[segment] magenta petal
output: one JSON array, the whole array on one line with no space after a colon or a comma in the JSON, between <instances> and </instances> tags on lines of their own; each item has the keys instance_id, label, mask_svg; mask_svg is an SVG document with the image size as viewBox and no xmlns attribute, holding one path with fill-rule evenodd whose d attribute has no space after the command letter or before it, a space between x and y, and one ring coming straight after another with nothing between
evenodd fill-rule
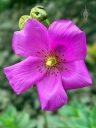
<instances>
[{"instance_id":1,"label":"magenta petal","mask_svg":"<svg viewBox=\"0 0 96 128\"><path fill-rule=\"evenodd\" d=\"M86 42L86 37L85 32L81 31L72 21L66 20L58 20L60 21L56 21L52 23L48 30L49 31L50 41L51 41L50 48L52 49L57 48L61 46L62 47L62 51L64 54L64 58L68 60L69 61L84 59L85 58L87 53Z\"/></svg>"},{"instance_id":2,"label":"magenta petal","mask_svg":"<svg viewBox=\"0 0 96 128\"><path fill-rule=\"evenodd\" d=\"M46 71L41 65L42 65L41 60L37 58L29 57L27 59L21 62L20 62L17 64L4 68L4 73L5 71L6 76L8 79L11 86L16 93L17 94L19 94L25 91L31 87L33 86L33 84L42 78ZM41 68L37 68L40 66L41 66Z\"/></svg>"},{"instance_id":3,"label":"magenta petal","mask_svg":"<svg viewBox=\"0 0 96 128\"><path fill-rule=\"evenodd\" d=\"M61 77L59 73L58 71L58 73L55 71L52 72L54 73L51 72L47 74L46 75L42 80L37 83L37 87L38 93L39 96L42 109L43 110L53 111L59 108L65 104L67 103L67 96L65 91L64 90L63 85L62 87Z\"/></svg>"},{"instance_id":4,"label":"magenta petal","mask_svg":"<svg viewBox=\"0 0 96 128\"><path fill-rule=\"evenodd\" d=\"M49 45L49 41L47 28L45 26L35 19L30 19L28 20L27 21L25 27L23 30L15 32L13 38L13 48L16 54L20 55L24 57L33 56L37 56L35 55L39 52L42 52L43 49L43 53L44 55L44 50L46 51L48 49Z\"/></svg>"},{"instance_id":5,"label":"magenta petal","mask_svg":"<svg viewBox=\"0 0 96 128\"><path fill-rule=\"evenodd\" d=\"M78 61L70 63L63 64L61 65L65 68L61 68L61 74L63 82L64 89L75 89L83 87L92 85L92 80L90 75L85 64L83 60L79 61Z\"/></svg>"}]
</instances>

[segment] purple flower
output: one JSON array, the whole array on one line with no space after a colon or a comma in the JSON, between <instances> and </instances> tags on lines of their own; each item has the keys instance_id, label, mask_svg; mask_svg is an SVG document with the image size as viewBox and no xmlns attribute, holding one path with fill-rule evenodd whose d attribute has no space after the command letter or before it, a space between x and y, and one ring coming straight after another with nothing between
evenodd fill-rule
<instances>
[{"instance_id":1,"label":"purple flower","mask_svg":"<svg viewBox=\"0 0 96 128\"><path fill-rule=\"evenodd\" d=\"M11 86L16 93L17 94L19 94L25 91L31 87L35 84L36 84L37 89L42 109L43 110L48 110L50 111L55 110L67 103L68 98L66 93L65 90L75 89L91 85L92 81L89 73L84 62L87 53L86 42L86 37L85 32L81 31L72 21L68 20L62 20L56 21L51 24L48 29L42 24L38 21L34 19L28 19L23 30L15 32L13 38L13 48L16 54L27 58L21 62L18 63L9 67L6 67L4 70L7 77Z\"/></svg>"}]
</instances>

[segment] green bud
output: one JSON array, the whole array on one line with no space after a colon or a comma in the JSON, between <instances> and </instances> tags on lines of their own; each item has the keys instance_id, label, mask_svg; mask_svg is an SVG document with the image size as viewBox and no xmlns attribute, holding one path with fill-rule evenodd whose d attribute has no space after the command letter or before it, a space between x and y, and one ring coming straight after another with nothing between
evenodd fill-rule
<instances>
[{"instance_id":1,"label":"green bud","mask_svg":"<svg viewBox=\"0 0 96 128\"><path fill-rule=\"evenodd\" d=\"M37 7L36 5L33 9L32 7L30 14L31 18L34 18L40 21L41 22L42 22L47 19L47 15L46 11L43 6L39 5Z\"/></svg>"},{"instance_id":2,"label":"green bud","mask_svg":"<svg viewBox=\"0 0 96 128\"><path fill-rule=\"evenodd\" d=\"M25 16L21 16L19 20L19 28L22 29L24 28L25 24L26 21L31 18L29 15L23 15Z\"/></svg>"}]
</instances>

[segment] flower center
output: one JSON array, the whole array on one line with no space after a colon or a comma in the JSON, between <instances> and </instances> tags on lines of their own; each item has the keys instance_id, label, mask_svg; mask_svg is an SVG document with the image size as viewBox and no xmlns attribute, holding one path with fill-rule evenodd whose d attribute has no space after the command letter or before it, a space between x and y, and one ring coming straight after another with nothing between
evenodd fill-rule
<instances>
[{"instance_id":1,"label":"flower center","mask_svg":"<svg viewBox=\"0 0 96 128\"><path fill-rule=\"evenodd\" d=\"M47 58L46 65L51 67L57 64L57 59L55 58L57 57L51 56Z\"/></svg>"}]
</instances>

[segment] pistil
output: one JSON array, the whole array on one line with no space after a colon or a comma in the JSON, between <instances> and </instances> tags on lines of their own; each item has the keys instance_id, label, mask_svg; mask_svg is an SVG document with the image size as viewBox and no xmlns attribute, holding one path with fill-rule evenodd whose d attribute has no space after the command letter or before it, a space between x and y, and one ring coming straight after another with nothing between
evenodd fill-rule
<instances>
[{"instance_id":1,"label":"pistil","mask_svg":"<svg viewBox=\"0 0 96 128\"><path fill-rule=\"evenodd\" d=\"M56 65L57 63L57 58L53 56L49 57L48 56L46 63L47 66L52 67Z\"/></svg>"}]
</instances>

